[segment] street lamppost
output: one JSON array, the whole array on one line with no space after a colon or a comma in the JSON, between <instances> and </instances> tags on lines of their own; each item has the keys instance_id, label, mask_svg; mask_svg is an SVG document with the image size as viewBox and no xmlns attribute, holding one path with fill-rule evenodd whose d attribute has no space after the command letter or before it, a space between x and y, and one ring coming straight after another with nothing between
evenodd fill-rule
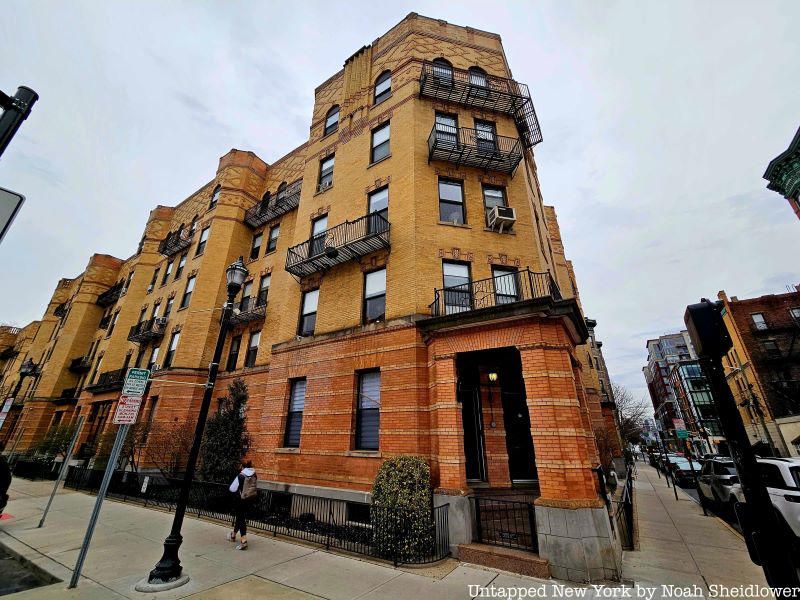
<instances>
[{"instance_id":1,"label":"street lamppost","mask_svg":"<svg viewBox=\"0 0 800 600\"><path fill-rule=\"evenodd\" d=\"M188 456L186 470L179 494L171 530L164 543L163 555L148 576L146 584L140 591L154 591L159 588L167 589L187 583L190 577L182 574L182 568L178 554L182 541L181 529L193 480L205 425L211 401L227 330L232 312L234 299L240 290L248 273L241 256L226 269L227 291L227 302L223 305L218 337L212 361L209 366L208 375L191 449Z\"/></svg>"}]
</instances>

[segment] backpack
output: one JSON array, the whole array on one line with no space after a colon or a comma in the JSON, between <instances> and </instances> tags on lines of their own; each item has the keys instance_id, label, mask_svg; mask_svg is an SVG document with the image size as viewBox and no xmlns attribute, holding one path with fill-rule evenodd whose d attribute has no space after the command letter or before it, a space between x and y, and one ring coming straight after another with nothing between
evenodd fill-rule
<instances>
[{"instance_id":1,"label":"backpack","mask_svg":"<svg viewBox=\"0 0 800 600\"><path fill-rule=\"evenodd\" d=\"M247 477L248 476L243 477L243 481L240 487L240 498L243 500L247 500L253 498L257 495L257 477L255 473L251 476Z\"/></svg>"}]
</instances>

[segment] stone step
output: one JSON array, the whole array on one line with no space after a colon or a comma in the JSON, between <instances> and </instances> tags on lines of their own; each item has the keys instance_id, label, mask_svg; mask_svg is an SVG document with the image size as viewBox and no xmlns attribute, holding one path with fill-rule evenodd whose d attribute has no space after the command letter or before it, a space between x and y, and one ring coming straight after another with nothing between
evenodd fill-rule
<instances>
[{"instance_id":1,"label":"stone step","mask_svg":"<svg viewBox=\"0 0 800 600\"><path fill-rule=\"evenodd\" d=\"M549 561L532 552L478 543L458 545L458 557L460 561L512 572L528 576L540 578L550 578Z\"/></svg>"}]
</instances>

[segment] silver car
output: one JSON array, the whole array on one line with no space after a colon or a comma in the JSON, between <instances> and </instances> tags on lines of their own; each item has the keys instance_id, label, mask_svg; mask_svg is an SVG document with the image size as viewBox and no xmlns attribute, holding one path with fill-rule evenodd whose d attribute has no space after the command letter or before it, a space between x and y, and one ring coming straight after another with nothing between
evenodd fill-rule
<instances>
[{"instance_id":1,"label":"silver car","mask_svg":"<svg viewBox=\"0 0 800 600\"><path fill-rule=\"evenodd\" d=\"M698 492L701 502L714 505L719 508L726 508L732 511L734 502L744 502L744 497L734 463L729 459L713 459L705 462L698 478Z\"/></svg>"}]
</instances>

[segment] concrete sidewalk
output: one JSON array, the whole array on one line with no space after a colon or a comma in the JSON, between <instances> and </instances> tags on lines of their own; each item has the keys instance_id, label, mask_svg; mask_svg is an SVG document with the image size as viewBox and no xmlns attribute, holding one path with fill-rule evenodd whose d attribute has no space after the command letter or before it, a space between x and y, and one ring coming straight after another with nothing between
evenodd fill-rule
<instances>
[{"instance_id":1,"label":"concrete sidewalk","mask_svg":"<svg viewBox=\"0 0 800 600\"><path fill-rule=\"evenodd\" d=\"M529 578L460 563L452 558L425 568L400 568L327 552L318 548L258 535L250 535L248 552L238 552L225 538L228 530L221 525L187 517L183 529L184 540L180 556L185 570L192 578L189 584L157 595L135 592L132 587L148 573L160 556L164 537L168 533L172 518L171 514L134 505L105 500L78 589L66 591L95 498L86 494L67 491L58 493L44 529L36 529L53 482L32 482L15 478L7 511L13 518L0 522L0 543L63 581L59 583L7 596L11 598L89 598L93 599L144 598L172 599L185 597L228 600L240 598L279 598L285 600L318 597L339 600L354 599L430 598L463 599L473 597L468 585L503 587L530 587L552 586L555 582Z\"/></svg>"},{"instance_id":2,"label":"concrete sidewalk","mask_svg":"<svg viewBox=\"0 0 800 600\"><path fill-rule=\"evenodd\" d=\"M641 585L656 584L672 584L682 586L697 585L707 593L710 585L743 586L750 584L767 585L761 568L751 562L743 538L720 519L711 515L704 517L701 506L679 488L677 502L672 490L654 468L637 461L638 475L634 485L639 529L639 550L623 553L623 576Z\"/></svg>"}]
</instances>

